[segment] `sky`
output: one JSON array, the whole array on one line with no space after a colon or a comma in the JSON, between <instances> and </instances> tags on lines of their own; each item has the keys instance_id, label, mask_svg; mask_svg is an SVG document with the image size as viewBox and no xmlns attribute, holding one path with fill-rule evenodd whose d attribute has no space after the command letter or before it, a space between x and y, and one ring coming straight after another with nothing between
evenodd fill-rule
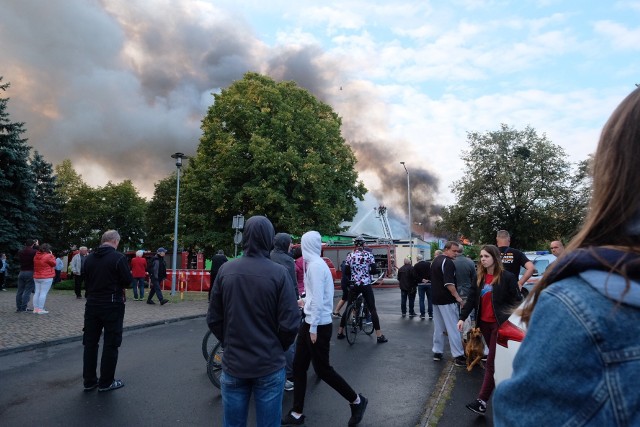
<instances>
[{"instance_id":1,"label":"sky","mask_svg":"<svg viewBox=\"0 0 640 427\"><path fill-rule=\"evenodd\" d=\"M601 128L617 104L640 82L640 0L476 0L313 1L239 0L5 0L0 15L0 76L12 86L0 96L9 98L10 119L25 123L27 142L55 166L68 157L86 182L96 187L130 178L144 197L152 197L154 184L175 170L172 153L195 154L201 133L200 124L215 94L251 70L266 74L279 81L292 79L329 105L342 117L343 135L356 154L358 172L369 191L353 223L359 232L380 233L373 206L387 205L394 235L407 235L407 174L400 162L405 161L411 183L412 221L427 224L441 207L455 203L452 187L465 171L460 155L467 147L467 132L497 131L502 123L521 129L529 125L565 150L569 161L576 163L594 152Z\"/></svg>"}]
</instances>

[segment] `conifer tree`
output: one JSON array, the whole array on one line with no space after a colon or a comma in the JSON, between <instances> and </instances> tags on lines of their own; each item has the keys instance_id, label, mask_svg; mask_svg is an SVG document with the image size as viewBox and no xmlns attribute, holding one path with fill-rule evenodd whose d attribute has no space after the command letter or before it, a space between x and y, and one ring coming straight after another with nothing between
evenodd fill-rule
<instances>
[{"instance_id":1,"label":"conifer tree","mask_svg":"<svg viewBox=\"0 0 640 427\"><path fill-rule=\"evenodd\" d=\"M0 252L6 252L8 260L20 249L27 238L36 238L36 208L34 204L35 192L35 182L31 167L29 163L30 148L27 144L27 139L22 137L25 131L23 122L12 122L7 111L8 98L0 97L0 211ZM9 83L2 84L2 77L0 77L0 92L5 93L9 87Z\"/></svg>"},{"instance_id":2,"label":"conifer tree","mask_svg":"<svg viewBox=\"0 0 640 427\"><path fill-rule=\"evenodd\" d=\"M53 169L52 164L46 162L41 154L36 150L31 161L31 166L36 184L35 188L36 224L36 232L41 242L46 242L52 245L54 252L58 253L62 250L67 249L67 245L62 242L60 234L62 229L61 224L63 204L62 196L59 190L56 178L53 173Z\"/></svg>"}]
</instances>

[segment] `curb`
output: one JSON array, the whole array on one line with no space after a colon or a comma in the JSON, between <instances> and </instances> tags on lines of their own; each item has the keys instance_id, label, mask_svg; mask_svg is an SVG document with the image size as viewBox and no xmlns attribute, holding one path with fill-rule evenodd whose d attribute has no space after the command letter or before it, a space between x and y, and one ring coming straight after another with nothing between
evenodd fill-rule
<instances>
[{"instance_id":1,"label":"curb","mask_svg":"<svg viewBox=\"0 0 640 427\"><path fill-rule=\"evenodd\" d=\"M451 394L451 389L455 383L455 367L453 363L450 363L449 366L444 368L436 384L436 388L427 400L424 414L420 421L419 427L429 427L430 423L435 423L436 426L442 414L437 414L438 407L442 401L446 402L449 398Z\"/></svg>"},{"instance_id":2,"label":"curb","mask_svg":"<svg viewBox=\"0 0 640 427\"><path fill-rule=\"evenodd\" d=\"M0 357L11 354L57 345L78 341L82 341L82 335L75 336L40 342L0 350ZM123 327L123 332L128 331L178 322L180 321L193 319L201 317L206 317L206 314L199 314L195 315L190 315L174 318Z\"/></svg>"}]
</instances>

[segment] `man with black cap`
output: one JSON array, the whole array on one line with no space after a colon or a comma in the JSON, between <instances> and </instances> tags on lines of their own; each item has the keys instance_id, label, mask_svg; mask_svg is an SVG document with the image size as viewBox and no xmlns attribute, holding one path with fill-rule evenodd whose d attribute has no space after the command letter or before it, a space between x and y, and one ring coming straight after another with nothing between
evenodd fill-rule
<instances>
[{"instance_id":1,"label":"man with black cap","mask_svg":"<svg viewBox=\"0 0 640 427\"><path fill-rule=\"evenodd\" d=\"M169 300L163 298L162 292L160 288L160 282L167 277L166 270L166 264L164 258L167 251L164 247L159 247L156 254L152 259L149 272L151 284L151 288L147 300L147 304L155 304L153 297L156 293L161 306L169 302Z\"/></svg>"}]
</instances>

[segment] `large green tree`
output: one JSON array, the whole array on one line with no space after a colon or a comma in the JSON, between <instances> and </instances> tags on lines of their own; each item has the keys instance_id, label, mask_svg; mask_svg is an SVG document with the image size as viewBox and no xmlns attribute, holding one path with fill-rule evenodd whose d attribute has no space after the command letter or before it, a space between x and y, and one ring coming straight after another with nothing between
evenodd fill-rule
<instances>
[{"instance_id":1,"label":"large green tree","mask_svg":"<svg viewBox=\"0 0 640 427\"><path fill-rule=\"evenodd\" d=\"M154 194L151 200L147 205L145 220L146 235L145 248L149 250L155 250L160 247L171 249L173 244L174 221L175 215L176 175L177 174L173 173L155 184ZM182 236L184 229L184 224L179 221L179 236Z\"/></svg>"},{"instance_id":2,"label":"large green tree","mask_svg":"<svg viewBox=\"0 0 640 427\"><path fill-rule=\"evenodd\" d=\"M545 246L549 240L568 237L573 234L577 226L582 221L588 187L585 161L574 175L563 148L549 141L545 134L539 135L531 126L519 131L503 124L499 130L482 133L470 132L467 137L469 148L461 157L465 164L464 177L451 186L457 200L456 204L443 209L442 219L437 226L438 231L451 237L465 236L479 243L494 243L496 230L505 229L512 234L512 247L524 249L534 249Z\"/></svg>"},{"instance_id":3,"label":"large green tree","mask_svg":"<svg viewBox=\"0 0 640 427\"><path fill-rule=\"evenodd\" d=\"M185 240L187 247L199 242L206 242L215 246L223 246L233 238L232 216L241 213L248 217L259 214L268 216L277 230L298 234L314 229L322 233L338 233L342 221L352 219L356 212L355 199L361 199L366 191L355 170L356 157L341 135L341 120L331 107L319 101L307 91L290 82L277 83L268 77L254 73L247 73L242 80L237 81L219 94L214 94L214 101L202 123L203 134L196 154L184 172L184 205L180 208L189 213L185 218L187 229Z\"/></svg>"},{"instance_id":4,"label":"large green tree","mask_svg":"<svg viewBox=\"0 0 640 427\"><path fill-rule=\"evenodd\" d=\"M143 247L146 234L144 228L144 222L146 207L146 201L140 195L129 179L117 184L109 182L103 187L96 190L98 208L95 227L99 232L99 236L108 229L117 229L121 237L121 251L136 250ZM99 244L99 240L91 243L94 247Z\"/></svg>"},{"instance_id":5,"label":"large green tree","mask_svg":"<svg viewBox=\"0 0 640 427\"><path fill-rule=\"evenodd\" d=\"M47 162L39 152L35 151L30 164L32 169L35 180L35 196L36 215L35 220L37 229L36 233L40 241L50 243L56 252L67 249L66 240L62 238L61 231L62 231L63 201L57 185L56 178L53 173L53 168L51 164Z\"/></svg>"},{"instance_id":6,"label":"large green tree","mask_svg":"<svg viewBox=\"0 0 640 427\"><path fill-rule=\"evenodd\" d=\"M10 263L12 263L11 256L17 252L27 238L36 238L36 207L34 203L35 195L35 179L29 162L30 148L27 144L27 140L21 136L25 133L24 123L11 121L7 108L9 98L0 98L0 209L2 213L0 217L0 252L6 252ZM2 77L0 77L0 91L4 93L9 87L8 83L2 84Z\"/></svg>"}]
</instances>

